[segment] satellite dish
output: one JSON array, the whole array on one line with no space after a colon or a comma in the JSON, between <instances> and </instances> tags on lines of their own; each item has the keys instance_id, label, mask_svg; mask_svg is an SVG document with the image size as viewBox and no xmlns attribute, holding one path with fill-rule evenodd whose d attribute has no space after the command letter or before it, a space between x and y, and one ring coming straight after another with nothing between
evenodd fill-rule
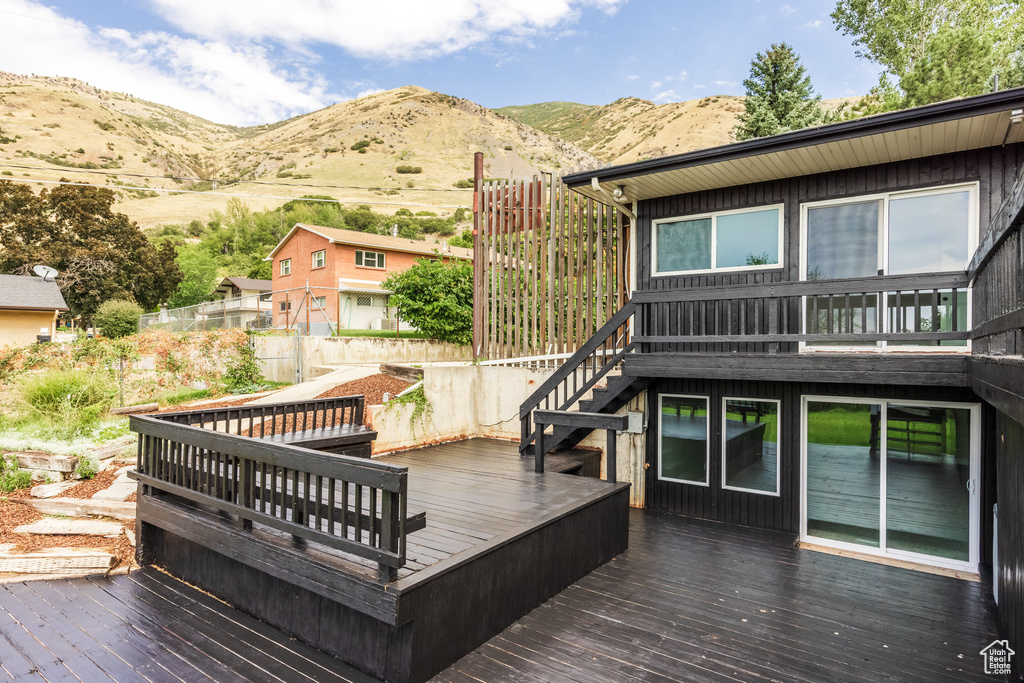
<instances>
[{"instance_id":1,"label":"satellite dish","mask_svg":"<svg viewBox=\"0 0 1024 683\"><path fill-rule=\"evenodd\" d=\"M43 265L38 265L33 268L34 273L42 278L44 282L49 278L54 278L58 274L57 270L49 266Z\"/></svg>"}]
</instances>

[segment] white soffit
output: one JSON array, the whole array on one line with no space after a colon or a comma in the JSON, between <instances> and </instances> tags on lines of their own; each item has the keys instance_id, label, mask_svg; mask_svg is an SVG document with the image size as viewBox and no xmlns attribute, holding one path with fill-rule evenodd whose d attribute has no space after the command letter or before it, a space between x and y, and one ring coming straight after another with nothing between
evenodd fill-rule
<instances>
[{"instance_id":1,"label":"white soffit","mask_svg":"<svg viewBox=\"0 0 1024 683\"><path fill-rule=\"evenodd\" d=\"M617 187L624 186L626 198L633 201L803 176L997 146L1024 141L1024 123L1010 124L1010 111L997 112L820 143L721 161L699 162L680 168L659 171L599 183L609 195ZM607 199L587 184L572 188L578 192L602 201ZM591 172L600 179L601 170Z\"/></svg>"}]
</instances>

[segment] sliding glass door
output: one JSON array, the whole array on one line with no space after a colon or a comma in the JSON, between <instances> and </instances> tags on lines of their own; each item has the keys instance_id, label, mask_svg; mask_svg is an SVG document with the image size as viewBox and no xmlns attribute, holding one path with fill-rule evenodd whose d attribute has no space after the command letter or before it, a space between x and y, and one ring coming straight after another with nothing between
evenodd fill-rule
<instances>
[{"instance_id":1,"label":"sliding glass door","mask_svg":"<svg viewBox=\"0 0 1024 683\"><path fill-rule=\"evenodd\" d=\"M977 468L979 444L979 413L977 405L806 397L803 412L803 503L802 538L811 542L974 571L977 565Z\"/></svg>"}]
</instances>

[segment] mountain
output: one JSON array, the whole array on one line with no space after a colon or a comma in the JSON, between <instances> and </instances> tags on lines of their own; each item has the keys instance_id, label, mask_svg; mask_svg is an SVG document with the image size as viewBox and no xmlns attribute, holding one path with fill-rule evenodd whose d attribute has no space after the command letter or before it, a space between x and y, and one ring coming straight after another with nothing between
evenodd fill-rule
<instances>
[{"instance_id":1,"label":"mountain","mask_svg":"<svg viewBox=\"0 0 1024 683\"><path fill-rule=\"evenodd\" d=\"M621 98L607 105L586 105L567 102L551 102L531 105L503 107L495 111L517 121L566 140L589 152L603 161L615 164L631 162L646 158L724 144L731 141L736 115L743 110L743 97L717 95L689 101L659 105L647 100L633 97Z\"/></svg>"},{"instance_id":2,"label":"mountain","mask_svg":"<svg viewBox=\"0 0 1024 683\"><path fill-rule=\"evenodd\" d=\"M105 91L74 79L0 74L0 178L43 180L68 179L110 186L118 192L118 209L147 227L206 218L212 211L223 210L233 195L256 209L275 207L288 198L307 194L328 195L351 205L369 204L377 211L392 213L401 206L451 213L457 206L471 206L472 191L455 185L472 177L473 152L485 153L485 174L490 177L522 176L597 163L595 158L571 144L464 99L409 86L370 95L269 125L244 128L217 124L176 109L123 94ZM201 190L200 194L155 192L156 189Z\"/></svg>"},{"instance_id":3,"label":"mountain","mask_svg":"<svg viewBox=\"0 0 1024 683\"><path fill-rule=\"evenodd\" d=\"M744 110L743 96L715 95L683 102L658 105L650 101L632 97L622 98L607 105L587 105L568 102L553 102L500 108L495 111L512 119L570 142L605 162L618 164L721 145L734 141L733 130L737 124L736 116ZM821 102L826 109L833 110L860 98L840 98Z\"/></svg>"}]
</instances>

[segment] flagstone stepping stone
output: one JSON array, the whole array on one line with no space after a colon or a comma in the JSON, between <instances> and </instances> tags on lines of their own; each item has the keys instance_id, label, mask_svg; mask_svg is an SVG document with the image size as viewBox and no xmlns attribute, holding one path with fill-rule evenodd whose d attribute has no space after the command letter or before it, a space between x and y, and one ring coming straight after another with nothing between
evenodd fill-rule
<instances>
[{"instance_id":1,"label":"flagstone stepping stone","mask_svg":"<svg viewBox=\"0 0 1024 683\"><path fill-rule=\"evenodd\" d=\"M25 574L77 574L108 571L115 563L115 557L110 553L95 549L49 548L27 553L14 553L15 544L0 544L0 573Z\"/></svg>"},{"instance_id":2,"label":"flagstone stepping stone","mask_svg":"<svg viewBox=\"0 0 1024 683\"><path fill-rule=\"evenodd\" d=\"M50 535L81 535L111 537L117 537L122 534L123 530L121 523L95 520L52 518L45 518L32 523L18 526L14 529L15 533Z\"/></svg>"},{"instance_id":3,"label":"flagstone stepping stone","mask_svg":"<svg viewBox=\"0 0 1024 683\"><path fill-rule=\"evenodd\" d=\"M65 491L77 485L80 482L73 480L68 480L54 483L39 485L32 488L31 491L32 496L36 498L52 498L58 496Z\"/></svg>"},{"instance_id":4,"label":"flagstone stepping stone","mask_svg":"<svg viewBox=\"0 0 1024 683\"><path fill-rule=\"evenodd\" d=\"M56 498L44 499L22 498L12 500L12 502L27 505L44 514L50 514L65 515L69 517L110 517L117 520L128 521L136 520L136 503L70 498Z\"/></svg>"},{"instance_id":5,"label":"flagstone stepping stone","mask_svg":"<svg viewBox=\"0 0 1024 683\"><path fill-rule=\"evenodd\" d=\"M135 465L128 465L118 470L114 482L107 488L97 492L90 497L94 500L124 501L133 494L137 492L138 484L133 480L128 478L128 473L136 469Z\"/></svg>"}]
</instances>

